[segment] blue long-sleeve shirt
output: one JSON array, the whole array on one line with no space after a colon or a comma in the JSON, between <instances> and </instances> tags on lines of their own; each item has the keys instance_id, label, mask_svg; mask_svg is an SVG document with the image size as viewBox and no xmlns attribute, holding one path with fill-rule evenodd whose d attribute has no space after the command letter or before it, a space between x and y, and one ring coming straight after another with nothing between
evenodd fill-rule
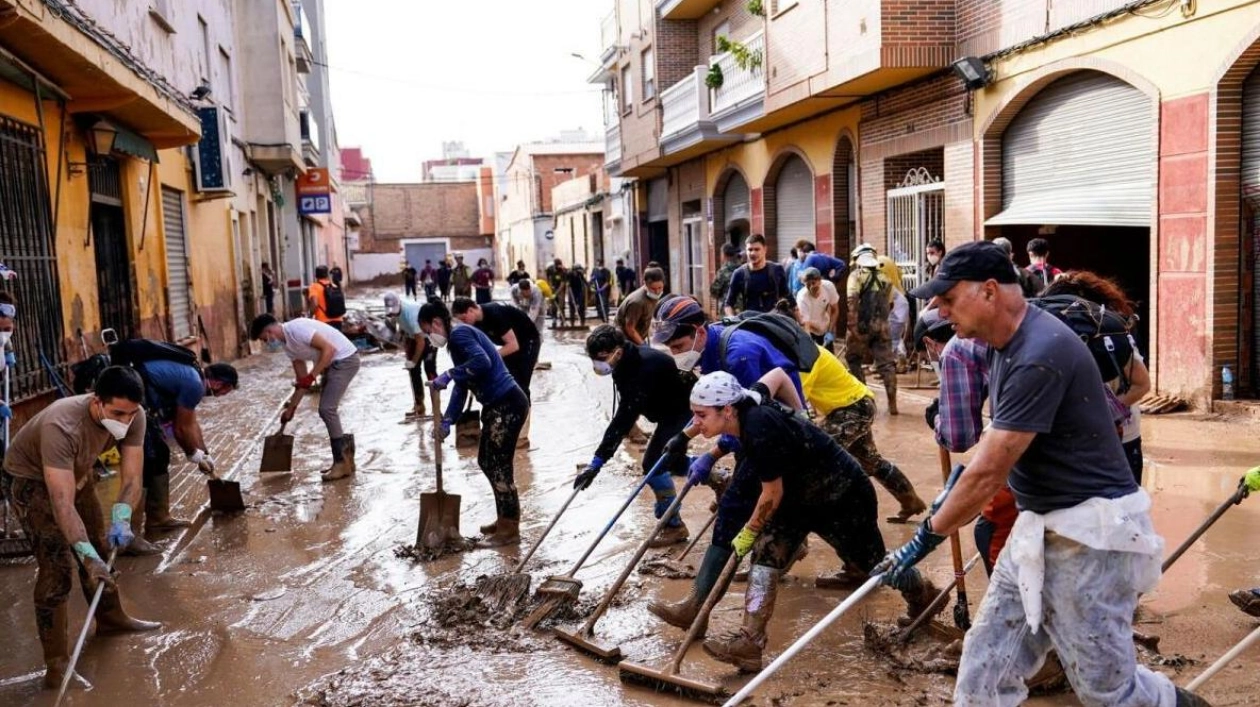
<instances>
[{"instance_id":1,"label":"blue long-sleeve shirt","mask_svg":"<svg viewBox=\"0 0 1260 707\"><path fill-rule=\"evenodd\" d=\"M493 404L509 394L517 385L507 369L495 346L486 335L474 327L456 323L448 335L448 351L454 364L448 371L454 384L451 397L446 410L445 419L454 422L462 412L469 392L484 406Z\"/></svg>"},{"instance_id":2,"label":"blue long-sleeve shirt","mask_svg":"<svg viewBox=\"0 0 1260 707\"><path fill-rule=\"evenodd\" d=\"M824 279L832 279L831 272L835 270L834 277L838 278L843 276L846 268L846 264L842 259L834 257L818 251L813 251L804 260L803 266L806 268L812 267L818 269Z\"/></svg>"},{"instance_id":3,"label":"blue long-sleeve shirt","mask_svg":"<svg viewBox=\"0 0 1260 707\"><path fill-rule=\"evenodd\" d=\"M725 326L711 323L707 328L707 339L700 361L700 368L704 372L724 371L734 376L744 388L749 388L764 375L775 368L782 368L791 380L801 400L805 400L797 366L772 344L760 335L743 329L736 330L732 335L727 348L724 361L720 355L720 342Z\"/></svg>"}]
</instances>

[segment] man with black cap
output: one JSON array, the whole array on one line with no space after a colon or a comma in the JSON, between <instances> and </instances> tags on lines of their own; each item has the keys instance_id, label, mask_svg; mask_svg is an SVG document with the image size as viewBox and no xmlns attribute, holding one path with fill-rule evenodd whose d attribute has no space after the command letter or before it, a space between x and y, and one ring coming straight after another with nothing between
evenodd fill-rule
<instances>
[{"instance_id":1,"label":"man with black cap","mask_svg":"<svg viewBox=\"0 0 1260 707\"><path fill-rule=\"evenodd\" d=\"M892 586L952 533L971 520L1004 484L1010 486L1021 513L963 649L954 698L957 705L1021 704L1027 696L1026 681L1036 673L1053 647L1059 654L1079 699L1085 706L1136 707L1207 704L1136 662L1131 623L1139 596L1158 584L1163 543L1149 519L1150 498L1135 482L1107 407L1103 382L1085 344L1059 319L1026 304L1006 253L992 242L978 241L958 247L945 256L934 278L910 293L919 299L937 299L941 316L952 322L958 335L988 343L990 426L982 435L968 467L907 544L889 554L876 570Z\"/></svg>"}]
</instances>

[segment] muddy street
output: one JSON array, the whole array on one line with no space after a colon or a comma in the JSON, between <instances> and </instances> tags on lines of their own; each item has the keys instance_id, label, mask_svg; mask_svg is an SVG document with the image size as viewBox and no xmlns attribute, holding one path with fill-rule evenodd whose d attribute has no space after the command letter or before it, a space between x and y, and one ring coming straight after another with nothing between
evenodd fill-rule
<instances>
[{"instance_id":1,"label":"muddy street","mask_svg":"<svg viewBox=\"0 0 1260 707\"><path fill-rule=\"evenodd\" d=\"M89 639L78 670L91 684L72 691L67 704L240 705L679 705L691 702L620 682L616 668L598 663L555 640L551 626L577 627L653 524L651 493L644 492L578 575L584 585L578 605L532 631L500 626L486 611L450 599L481 576L507 573L567 498L576 466L588 460L614 408L611 382L593 375L578 332L546 333L541 360L552 366L535 374L530 445L515 456L524 541L520 548L476 549L421 563L397 555L398 548L415 542L420 493L433 489L431 421L403 422L412 401L399 354L369 354L343 405L342 418L359 445L357 476L323 485L318 476L330 457L314 400L306 400L289 430L296 435L293 474L258 474L262 436L276 431L278 407L290 389L293 374L283 355L260 355L241 363L242 390L200 408L211 448L229 477L243 481L247 511L232 518L201 512L206 500L205 479L182 460L174 476L173 503L194 527L167 535L161 557L121 559L120 587L134 615L164 622L159 632ZM1228 591L1260 582L1260 567L1252 541L1260 522L1260 498L1233 509L1169 571L1157 590L1143 599L1137 630L1160 636L1159 653L1143 651L1144 662L1183 685L1256 626L1225 599ZM884 589L839 622L759 691L755 705L944 705L952 688L952 676L877 657L864 646L864 623L889 624L905 609L900 597ZM1144 419L1147 488L1153 496L1155 521L1171 552L1232 491L1241 473L1260 459L1260 440L1248 424L1188 415ZM526 567L535 588L546 576L563 574L635 486L640 446L628 443L577 499ZM0 564L0 616L8 646L0 655L0 704L51 705L52 697L39 689L43 669L31 605L34 563ZM648 598L681 598L689 581L636 572L594 632L633 661L661 665L683 636L645 611ZM814 577L834 573L840 561L818 541L785 578L766 653L774 657L848 594L814 589ZM880 413L875 429L879 446L928 495L940 487L939 466L921 415L929 390L907 390L899 418ZM489 486L476 466L476 451L447 442L444 455L446 491L462 496L461 529L469 537L495 514ZM1249 667L1260 655L1253 651L1208 683L1202 693L1216 705L1260 704ZM746 679L694 647L683 672L738 688ZM714 613L711 632L739 622L744 585L736 584ZM699 487L683 504L685 522L695 533L708 518L712 492ZM945 547L924 563L939 586L953 575ZM890 548L908 540L914 527L880 524ZM979 567L967 577L973 615L985 585ZM1069 694L1038 697L1034 705L1075 705ZM76 633L86 607L72 595L71 627ZM880 488L881 517L896 503ZM974 553L973 540L963 535L964 555ZM698 563L705 540L688 559ZM942 654L925 643L922 653Z\"/></svg>"}]
</instances>

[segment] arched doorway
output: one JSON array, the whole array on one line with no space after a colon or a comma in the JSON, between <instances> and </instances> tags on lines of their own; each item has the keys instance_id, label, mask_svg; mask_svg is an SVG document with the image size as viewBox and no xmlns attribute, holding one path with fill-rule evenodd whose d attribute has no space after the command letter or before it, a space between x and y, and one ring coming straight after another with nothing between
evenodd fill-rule
<instances>
[{"instance_id":1,"label":"arched doorway","mask_svg":"<svg viewBox=\"0 0 1260 707\"><path fill-rule=\"evenodd\" d=\"M815 240L815 230L814 182L812 170L800 156L792 154L785 157L774 180L773 200L774 204L774 227L770 239L771 257L780 262L789 257L791 250L799 239Z\"/></svg>"},{"instance_id":2,"label":"arched doorway","mask_svg":"<svg viewBox=\"0 0 1260 707\"><path fill-rule=\"evenodd\" d=\"M721 192L722 207L720 211L720 223L725 235L725 239L720 239L721 243L729 243L739 248L750 233L751 215L751 206L750 189L742 174L736 171L730 171L725 187Z\"/></svg>"},{"instance_id":3,"label":"arched doorway","mask_svg":"<svg viewBox=\"0 0 1260 707\"><path fill-rule=\"evenodd\" d=\"M848 134L840 134L833 160L832 179L834 254L846 260L857 241L857 178L855 152L853 142Z\"/></svg>"}]
</instances>

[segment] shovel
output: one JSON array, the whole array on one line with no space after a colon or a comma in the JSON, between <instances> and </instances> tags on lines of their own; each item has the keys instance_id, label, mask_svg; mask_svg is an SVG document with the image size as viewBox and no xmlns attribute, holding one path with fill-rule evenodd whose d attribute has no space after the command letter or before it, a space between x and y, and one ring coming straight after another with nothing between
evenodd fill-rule
<instances>
[{"instance_id":1,"label":"shovel","mask_svg":"<svg viewBox=\"0 0 1260 707\"><path fill-rule=\"evenodd\" d=\"M476 594L499 608L514 605L528 593L532 577L522 570L534 554L581 490L575 488L540 536L518 562L510 573L492 577L478 578Z\"/></svg>"},{"instance_id":2,"label":"shovel","mask_svg":"<svg viewBox=\"0 0 1260 707\"><path fill-rule=\"evenodd\" d=\"M294 436L284 434L284 430L287 423L282 423L278 433L264 438L262 458L260 465L260 472L290 472L292 468L292 456L294 440Z\"/></svg>"},{"instance_id":3,"label":"shovel","mask_svg":"<svg viewBox=\"0 0 1260 707\"><path fill-rule=\"evenodd\" d=\"M554 632L559 639L602 660L613 663L619 662L622 654L619 646L607 647L595 642L593 632L595 625L606 611L638 563L649 548L651 542L665 527L679 508L683 500L694 485L689 479L684 485L675 499L664 513L652 531L643 541L620 575L614 582L586 622L577 631L567 631L557 628Z\"/></svg>"},{"instance_id":4,"label":"shovel","mask_svg":"<svg viewBox=\"0 0 1260 707\"><path fill-rule=\"evenodd\" d=\"M443 548L449 541L461 539L459 530L460 496L446 493L443 489L442 476L442 463L441 406L440 393L431 387L430 393L433 416L434 456L436 480L436 491L421 494L420 516L416 546L431 550Z\"/></svg>"},{"instance_id":5,"label":"shovel","mask_svg":"<svg viewBox=\"0 0 1260 707\"><path fill-rule=\"evenodd\" d=\"M245 506L242 495L240 482L218 478L212 474L207 484L209 494L210 510L215 512L228 513L239 512L245 510Z\"/></svg>"}]
</instances>

